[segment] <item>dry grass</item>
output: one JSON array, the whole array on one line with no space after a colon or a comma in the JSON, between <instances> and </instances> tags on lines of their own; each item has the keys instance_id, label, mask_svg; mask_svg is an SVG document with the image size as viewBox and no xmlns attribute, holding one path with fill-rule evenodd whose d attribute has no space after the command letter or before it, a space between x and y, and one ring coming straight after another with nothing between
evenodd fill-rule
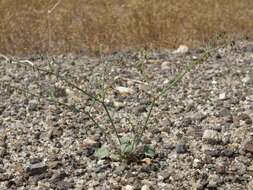
<instances>
[{"instance_id":1,"label":"dry grass","mask_svg":"<svg viewBox=\"0 0 253 190\"><path fill-rule=\"evenodd\" d=\"M253 0L63 0L57 8L48 16L47 12L58 0L0 0L0 49L1 53L16 54L46 53L50 54L72 52L79 52L87 49L96 52L102 51L105 52L112 51L129 47L175 47L182 43L192 46L201 44L206 41L215 34L220 34L231 37L246 37L253 39Z\"/></svg>"}]
</instances>

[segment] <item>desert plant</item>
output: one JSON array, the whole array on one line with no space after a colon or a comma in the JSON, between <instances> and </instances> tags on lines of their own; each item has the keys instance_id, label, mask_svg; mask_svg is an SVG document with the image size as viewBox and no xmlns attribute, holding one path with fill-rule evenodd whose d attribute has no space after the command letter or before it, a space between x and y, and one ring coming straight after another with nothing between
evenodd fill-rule
<instances>
[{"instance_id":1,"label":"desert plant","mask_svg":"<svg viewBox=\"0 0 253 190\"><path fill-rule=\"evenodd\" d=\"M183 77L197 64L201 63L206 60L214 49L209 49L203 52L198 59L194 60L189 64L180 72L175 76L175 78L165 85L162 90L159 94L153 95L150 107L148 113L140 130L136 131L133 131L132 135L128 136L122 137L118 134L117 128L107 105L105 101L106 92L107 88L106 87L105 80L106 72L104 72L103 77L101 84L101 88L95 94L90 92L86 89L81 88L73 82L69 80L65 77L54 71L53 62L49 63L49 69L44 69L37 66L32 62L28 60L14 60L0 54L0 57L4 58L8 62L12 64L16 64L25 67L29 67L39 74L42 74L54 76L59 80L69 87L80 92L85 95L89 97L92 102L89 110L81 109L58 100L54 97L52 92L50 96L44 96L31 92L26 89L18 87L12 87L19 91L41 99L42 98L46 100L65 107L65 108L79 112L81 112L88 116L95 126L99 128L103 133L107 142L111 144L115 148L109 151L109 149L105 146L103 146L97 150L95 155L100 158L110 157L116 159L124 159L128 160L134 158L136 154L137 154L142 143L142 138L145 132L148 128L151 115L154 107L159 98L164 95L173 87L182 80ZM96 103L102 106L110 123L112 129L112 133L110 134L107 133L102 125L96 121L95 117L91 113L91 109ZM155 153L154 149L150 146L144 145L144 154L149 157L154 157ZM117 142L113 141L112 135L116 135ZM134 128L132 125L131 120L128 119L129 124Z\"/></svg>"}]
</instances>

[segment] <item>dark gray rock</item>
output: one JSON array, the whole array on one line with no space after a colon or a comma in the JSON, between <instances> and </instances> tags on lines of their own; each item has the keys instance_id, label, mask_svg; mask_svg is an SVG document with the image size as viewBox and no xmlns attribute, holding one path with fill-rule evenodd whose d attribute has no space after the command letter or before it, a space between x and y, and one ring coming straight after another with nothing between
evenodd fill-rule
<instances>
[{"instance_id":1,"label":"dark gray rock","mask_svg":"<svg viewBox=\"0 0 253 190\"><path fill-rule=\"evenodd\" d=\"M177 144L176 147L176 153L181 154L187 153L187 148L185 144L179 143L181 144Z\"/></svg>"},{"instance_id":2,"label":"dark gray rock","mask_svg":"<svg viewBox=\"0 0 253 190\"><path fill-rule=\"evenodd\" d=\"M55 138L61 137L63 133L63 129L60 127L52 127L52 128L49 132L49 139L51 140Z\"/></svg>"},{"instance_id":3,"label":"dark gray rock","mask_svg":"<svg viewBox=\"0 0 253 190\"><path fill-rule=\"evenodd\" d=\"M241 120L245 121L245 123L251 125L252 124L252 120L250 116L249 115L245 113L240 113L242 114L239 114L238 118Z\"/></svg>"},{"instance_id":4,"label":"dark gray rock","mask_svg":"<svg viewBox=\"0 0 253 190\"><path fill-rule=\"evenodd\" d=\"M40 162L39 163L31 164L28 165L25 169L26 172L31 176L39 175L43 173L47 172L48 167L46 167L48 166L44 164L46 163Z\"/></svg>"},{"instance_id":5,"label":"dark gray rock","mask_svg":"<svg viewBox=\"0 0 253 190\"><path fill-rule=\"evenodd\" d=\"M61 171L55 171L50 180L52 183L56 183L60 181L64 180L65 177L67 177L67 173L66 175L65 171L59 170Z\"/></svg>"}]
</instances>

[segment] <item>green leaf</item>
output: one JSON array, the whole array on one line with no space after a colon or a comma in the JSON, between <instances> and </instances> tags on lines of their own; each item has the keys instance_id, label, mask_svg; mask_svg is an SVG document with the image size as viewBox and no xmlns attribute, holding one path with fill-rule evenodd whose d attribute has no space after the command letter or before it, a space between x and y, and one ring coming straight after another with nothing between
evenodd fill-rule
<instances>
[{"instance_id":1,"label":"green leaf","mask_svg":"<svg viewBox=\"0 0 253 190\"><path fill-rule=\"evenodd\" d=\"M120 147L121 153L124 155L129 155L133 153L135 151L136 147L134 142L133 141L133 136L132 138L129 134L128 136L125 136L121 138L121 143L122 143Z\"/></svg>"},{"instance_id":2,"label":"green leaf","mask_svg":"<svg viewBox=\"0 0 253 190\"><path fill-rule=\"evenodd\" d=\"M145 145L144 148L144 152L145 156L152 158L154 158L155 154L155 150L152 146L148 145Z\"/></svg>"},{"instance_id":3,"label":"green leaf","mask_svg":"<svg viewBox=\"0 0 253 190\"><path fill-rule=\"evenodd\" d=\"M102 159L108 157L109 157L110 153L109 149L107 147L103 146L102 147L96 150L95 155L97 157L100 159Z\"/></svg>"},{"instance_id":4,"label":"green leaf","mask_svg":"<svg viewBox=\"0 0 253 190\"><path fill-rule=\"evenodd\" d=\"M131 143L132 139L132 137L130 136L125 136L121 138L120 139L122 144L127 144Z\"/></svg>"},{"instance_id":5,"label":"green leaf","mask_svg":"<svg viewBox=\"0 0 253 190\"><path fill-rule=\"evenodd\" d=\"M121 150L123 154L128 154L132 152L132 148L131 144L122 144L121 146Z\"/></svg>"}]
</instances>

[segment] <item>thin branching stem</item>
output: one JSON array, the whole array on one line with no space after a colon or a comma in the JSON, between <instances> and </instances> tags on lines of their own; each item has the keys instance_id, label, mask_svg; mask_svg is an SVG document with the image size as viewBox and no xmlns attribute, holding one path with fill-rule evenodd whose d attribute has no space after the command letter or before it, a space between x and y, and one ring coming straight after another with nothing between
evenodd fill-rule
<instances>
[{"instance_id":1,"label":"thin branching stem","mask_svg":"<svg viewBox=\"0 0 253 190\"><path fill-rule=\"evenodd\" d=\"M33 66L35 65L33 64L34 65L29 64L28 66L32 67L32 68L37 70L38 71L44 72L45 74L49 75L53 75L64 82L68 85L75 89L79 90L81 92L89 97L89 98L94 99L98 102L101 103L103 102L98 98L97 97L96 95L93 95L82 89L75 84L71 82L65 78L56 73L55 73L52 71L48 71L48 70ZM27 66L27 64L24 64L25 62L18 61L16 62L12 62L18 64L23 64L25 66Z\"/></svg>"},{"instance_id":2,"label":"thin branching stem","mask_svg":"<svg viewBox=\"0 0 253 190\"><path fill-rule=\"evenodd\" d=\"M91 114L83 109L81 110L80 110L75 107L69 105L60 101L56 100L52 98L48 98L44 96L38 95L36 94L15 86L16 87L9 85L9 87L15 89L20 92L23 93L30 95L34 97L36 97L40 99L42 98L47 101L56 104L60 105L72 111L74 110L75 111L83 113L89 117L89 119L91 119L95 126L101 130L105 136L107 142L110 143L107 141L111 138L108 137L106 132L103 127L101 127ZM111 141L113 142L112 139Z\"/></svg>"},{"instance_id":3,"label":"thin branching stem","mask_svg":"<svg viewBox=\"0 0 253 190\"><path fill-rule=\"evenodd\" d=\"M147 116L145 120L144 124L140 132L140 133L137 134L134 139L134 142L133 142L135 146L138 146L141 141L141 139L144 133L148 127L148 123L150 119L151 114L153 110L154 106L156 102L159 98L160 97L167 93L167 91L171 89L174 86L180 81L181 81L184 76L190 71L192 70L193 66L202 62L206 60L209 56L211 52L211 50L204 52L200 57L200 58L194 61L189 65L187 65L185 69L183 71L176 75L176 77L169 82L168 86L163 89L157 96L153 97L152 103ZM212 50L213 52L213 49Z\"/></svg>"},{"instance_id":4,"label":"thin branching stem","mask_svg":"<svg viewBox=\"0 0 253 190\"><path fill-rule=\"evenodd\" d=\"M12 63L21 65L22 66L28 66L37 71L38 72L42 72L48 75L52 75L57 77L57 78L61 80L73 88L78 90L86 95L94 101L96 101L100 103L103 107L108 117L114 132L115 133L120 145L121 145L121 142L120 137L117 131L117 129L112 118L110 113L104 101L99 99L97 96L98 95L92 95L79 87L65 78L56 73L55 73L52 71L48 71L48 70L37 67L36 67L34 63L28 60L21 60L17 61L12 61ZM85 112L92 121L93 121L95 125L101 129L102 129L102 132L106 134L106 133L103 128L99 125L98 124L90 114L89 112ZM1 55L5 60L9 62L10 60L5 56ZM63 103L57 101L54 103L59 103L63 105ZM101 90L105 91L105 89L103 89ZM34 93L35 97L37 97ZM24 63L29 63L27 64Z\"/></svg>"},{"instance_id":5,"label":"thin branching stem","mask_svg":"<svg viewBox=\"0 0 253 190\"><path fill-rule=\"evenodd\" d=\"M116 127L113 120L107 107L105 103L106 102L102 102L102 104L105 110L111 124L115 133L120 145L122 144L121 141L121 140Z\"/></svg>"}]
</instances>

